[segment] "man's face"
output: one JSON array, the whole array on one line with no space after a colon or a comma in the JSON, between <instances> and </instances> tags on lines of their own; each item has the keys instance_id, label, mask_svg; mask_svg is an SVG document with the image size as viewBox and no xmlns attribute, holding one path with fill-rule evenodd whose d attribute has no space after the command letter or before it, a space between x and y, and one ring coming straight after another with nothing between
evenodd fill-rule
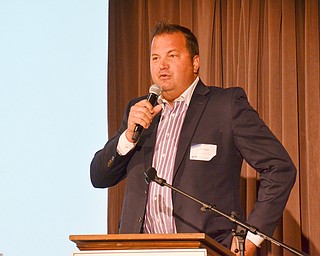
<instances>
[{"instance_id":1,"label":"man's face","mask_svg":"<svg viewBox=\"0 0 320 256\"><path fill-rule=\"evenodd\" d=\"M150 63L151 75L154 82L162 87L162 94L164 98L170 102L172 102L182 94L192 83L195 80L199 66L199 56L195 56L192 60L188 50L186 47L186 41L185 36L180 32L160 35L154 37L151 46L151 54Z\"/></svg>"}]
</instances>

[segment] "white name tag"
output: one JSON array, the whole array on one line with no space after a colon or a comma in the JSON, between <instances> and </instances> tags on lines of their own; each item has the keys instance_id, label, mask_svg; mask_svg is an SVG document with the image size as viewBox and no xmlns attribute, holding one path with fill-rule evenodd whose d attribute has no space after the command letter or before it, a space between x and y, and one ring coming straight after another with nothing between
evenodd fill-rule
<instances>
[{"instance_id":1,"label":"white name tag","mask_svg":"<svg viewBox=\"0 0 320 256\"><path fill-rule=\"evenodd\" d=\"M217 145L211 144L193 144L191 145L190 156L190 160L209 161L216 155L217 149Z\"/></svg>"}]
</instances>

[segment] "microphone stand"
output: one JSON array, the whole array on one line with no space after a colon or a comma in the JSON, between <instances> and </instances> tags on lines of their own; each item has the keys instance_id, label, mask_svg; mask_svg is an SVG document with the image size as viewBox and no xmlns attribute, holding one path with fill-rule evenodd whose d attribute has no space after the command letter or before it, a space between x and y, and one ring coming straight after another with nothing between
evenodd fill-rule
<instances>
[{"instance_id":1,"label":"microphone stand","mask_svg":"<svg viewBox=\"0 0 320 256\"><path fill-rule=\"evenodd\" d=\"M165 186L194 201L202 205L200 209L204 212L208 210L217 213L222 216L226 218L233 223L237 224L237 229L232 234L238 238L239 246L239 251L238 249L234 252L237 253L240 251L240 256L244 256L245 246L245 239L247 231L249 231L252 233L261 237L265 240L269 241L278 246L286 249L296 255L303 256L307 256L309 255L292 247L283 243L282 242L271 237L261 232L256 228L238 220L237 215L233 212L229 215L220 210L214 205L207 204L198 199L175 187L167 183L166 180L158 177L155 169L151 167L144 173L146 177L145 181L149 184L152 180L161 186Z\"/></svg>"}]
</instances>

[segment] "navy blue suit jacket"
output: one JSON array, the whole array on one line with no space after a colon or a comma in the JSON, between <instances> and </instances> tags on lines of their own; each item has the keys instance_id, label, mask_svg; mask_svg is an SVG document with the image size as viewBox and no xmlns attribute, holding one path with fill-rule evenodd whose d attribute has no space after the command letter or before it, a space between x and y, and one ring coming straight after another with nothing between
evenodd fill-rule
<instances>
[{"instance_id":1,"label":"navy blue suit jacket","mask_svg":"<svg viewBox=\"0 0 320 256\"><path fill-rule=\"evenodd\" d=\"M254 208L249 217L246 221L268 235L272 234L280 218L295 180L296 170L287 152L250 105L244 92L240 87L224 89L216 87L207 87L200 80L193 94L184 122L179 140L174 170L173 186L178 188L209 204L214 205L219 209L229 214L234 211L242 215L239 192L240 188L240 175L243 158L260 174L260 183L258 195ZM91 182L96 187L103 188L113 186L126 177L126 188L123 209L120 226L120 233L140 233L142 230L148 192L148 186L145 181L144 172L151 166L158 124L160 115L156 116L148 129L144 131L136 147L125 156L120 156L116 150L117 145L120 134L126 129L130 107L143 98L138 98L129 103L123 118L122 125L114 137L110 139L103 149L96 153L91 164ZM187 198L173 192L173 203L176 226L178 232L203 232L215 239L224 231L232 229L234 225L226 219L211 212L200 212L200 205ZM198 161L190 159L190 148L192 144L213 144L217 146L217 154L209 161Z\"/></svg>"}]
</instances>

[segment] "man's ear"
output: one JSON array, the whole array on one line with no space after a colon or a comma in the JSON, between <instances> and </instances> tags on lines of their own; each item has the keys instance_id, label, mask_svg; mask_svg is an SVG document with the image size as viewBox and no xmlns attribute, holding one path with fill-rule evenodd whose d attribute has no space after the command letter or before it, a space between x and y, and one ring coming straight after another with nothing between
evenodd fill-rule
<instances>
[{"instance_id":1,"label":"man's ear","mask_svg":"<svg viewBox=\"0 0 320 256\"><path fill-rule=\"evenodd\" d=\"M195 55L193 58L193 72L196 74L198 74L200 65L200 60L199 55Z\"/></svg>"}]
</instances>

